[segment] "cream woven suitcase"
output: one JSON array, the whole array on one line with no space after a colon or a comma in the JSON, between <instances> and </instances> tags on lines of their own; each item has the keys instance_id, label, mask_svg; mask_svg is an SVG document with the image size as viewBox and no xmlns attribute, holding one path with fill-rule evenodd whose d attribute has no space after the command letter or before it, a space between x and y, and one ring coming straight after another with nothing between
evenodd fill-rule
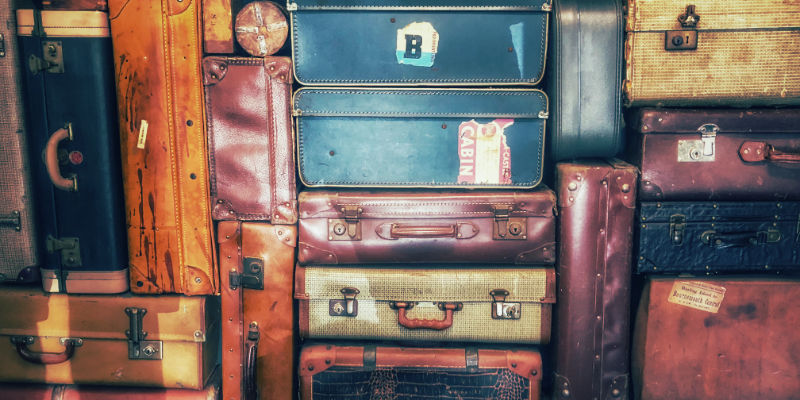
<instances>
[{"instance_id":1,"label":"cream woven suitcase","mask_svg":"<svg viewBox=\"0 0 800 400\"><path fill-rule=\"evenodd\" d=\"M735 106L800 104L800 5L795 1L765 0L628 0L625 53L626 57L626 81L624 87L628 106L662 105L724 105Z\"/></svg>"},{"instance_id":2,"label":"cream woven suitcase","mask_svg":"<svg viewBox=\"0 0 800 400\"><path fill-rule=\"evenodd\" d=\"M299 300L298 314L300 335L307 338L368 339L436 341L483 342L543 344L550 342L551 306L555 301L555 271L551 268L450 268L438 266L426 266L421 268L337 267L298 267L295 276L295 298Z\"/></svg>"}]
</instances>

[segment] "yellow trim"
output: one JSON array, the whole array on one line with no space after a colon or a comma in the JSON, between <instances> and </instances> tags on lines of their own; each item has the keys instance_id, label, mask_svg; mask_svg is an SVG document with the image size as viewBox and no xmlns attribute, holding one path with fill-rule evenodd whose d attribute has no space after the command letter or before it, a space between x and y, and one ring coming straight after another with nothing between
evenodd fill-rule
<instances>
[{"instance_id":1,"label":"yellow trim","mask_svg":"<svg viewBox=\"0 0 800 400\"><path fill-rule=\"evenodd\" d=\"M106 12L94 11L75 11L45 10L41 12L41 19L44 32L47 37L110 37L108 15ZM34 28L34 10L28 9L21 9L17 11L17 34L20 36L32 36Z\"/></svg>"}]
</instances>

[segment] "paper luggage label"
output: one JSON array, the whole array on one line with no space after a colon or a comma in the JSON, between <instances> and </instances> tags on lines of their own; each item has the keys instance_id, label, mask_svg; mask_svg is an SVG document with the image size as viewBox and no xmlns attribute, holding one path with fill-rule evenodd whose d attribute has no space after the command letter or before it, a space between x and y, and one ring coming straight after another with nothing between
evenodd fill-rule
<instances>
[{"instance_id":1,"label":"paper luggage label","mask_svg":"<svg viewBox=\"0 0 800 400\"><path fill-rule=\"evenodd\" d=\"M480 124L473 120L461 123L458 130L459 173L457 183L462 184L496 184L511 185L511 152L506 140L504 130L514 123L514 119L497 119L486 124Z\"/></svg>"},{"instance_id":2,"label":"paper luggage label","mask_svg":"<svg viewBox=\"0 0 800 400\"><path fill-rule=\"evenodd\" d=\"M668 299L668 302L712 313L717 313L723 300L726 289L723 287L714 285L704 282L694 281L690 282L684 281L676 281L673 286Z\"/></svg>"},{"instance_id":3,"label":"paper luggage label","mask_svg":"<svg viewBox=\"0 0 800 400\"><path fill-rule=\"evenodd\" d=\"M437 32L431 24L427 22L414 22L397 30L396 49L397 63L415 66L428 67L433 66L435 57L437 50L439 37Z\"/></svg>"}]
</instances>

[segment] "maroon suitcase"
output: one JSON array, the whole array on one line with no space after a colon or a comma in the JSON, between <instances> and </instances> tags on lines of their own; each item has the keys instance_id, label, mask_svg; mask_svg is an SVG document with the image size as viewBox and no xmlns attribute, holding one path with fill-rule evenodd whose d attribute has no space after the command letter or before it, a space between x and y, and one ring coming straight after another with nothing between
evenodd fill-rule
<instances>
[{"instance_id":1,"label":"maroon suitcase","mask_svg":"<svg viewBox=\"0 0 800 400\"><path fill-rule=\"evenodd\" d=\"M641 133L641 144L631 158L641 167L640 199L644 201L697 200L773 200L800 199L800 109L722 110L642 109L634 124Z\"/></svg>"},{"instance_id":2,"label":"maroon suitcase","mask_svg":"<svg viewBox=\"0 0 800 400\"><path fill-rule=\"evenodd\" d=\"M298 260L301 265L420 262L441 263L454 262L508 264L552 264L555 260L555 195L552 190L543 187L529 191L447 192L404 191L329 191L313 190L300 193L299 251Z\"/></svg>"},{"instance_id":3,"label":"maroon suitcase","mask_svg":"<svg viewBox=\"0 0 800 400\"><path fill-rule=\"evenodd\" d=\"M211 184L212 217L217 220L236 220L269 221L274 224L294 224L297 220L297 208L291 109L292 64L290 59L285 57L246 58L238 57L212 56L203 59L209 153L209 168Z\"/></svg>"},{"instance_id":4,"label":"maroon suitcase","mask_svg":"<svg viewBox=\"0 0 800 400\"><path fill-rule=\"evenodd\" d=\"M554 394L556 399L627 399L629 383L629 341L633 227L638 171L634 166L618 160L557 163L557 181L560 221L557 273L558 288L554 314L555 352L555 375Z\"/></svg>"}]
</instances>

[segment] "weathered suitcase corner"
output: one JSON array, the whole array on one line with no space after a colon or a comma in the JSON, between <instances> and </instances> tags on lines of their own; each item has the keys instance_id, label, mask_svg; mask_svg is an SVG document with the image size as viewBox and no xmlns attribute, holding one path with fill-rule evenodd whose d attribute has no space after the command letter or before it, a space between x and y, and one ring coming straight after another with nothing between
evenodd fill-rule
<instances>
[{"instance_id":1,"label":"weathered suitcase corner","mask_svg":"<svg viewBox=\"0 0 800 400\"><path fill-rule=\"evenodd\" d=\"M507 352L507 368L522 378L533 380L541 380L542 376L542 362L540 353L528 351L512 351Z\"/></svg>"},{"instance_id":2,"label":"weathered suitcase corner","mask_svg":"<svg viewBox=\"0 0 800 400\"><path fill-rule=\"evenodd\" d=\"M210 86L218 83L224 79L228 71L227 58L220 56L211 56L203 58L202 62L203 66L203 82L204 86Z\"/></svg>"},{"instance_id":3,"label":"weathered suitcase corner","mask_svg":"<svg viewBox=\"0 0 800 400\"><path fill-rule=\"evenodd\" d=\"M330 345L315 345L311 346L306 346L302 349L299 362L299 372L301 376L311 376L323 372L333 366L336 358L336 350Z\"/></svg>"},{"instance_id":4,"label":"weathered suitcase corner","mask_svg":"<svg viewBox=\"0 0 800 400\"><path fill-rule=\"evenodd\" d=\"M212 295L218 293L216 279L208 275L202 269L189 265L184 266L185 275L183 295Z\"/></svg>"},{"instance_id":5,"label":"weathered suitcase corner","mask_svg":"<svg viewBox=\"0 0 800 400\"><path fill-rule=\"evenodd\" d=\"M298 200L292 200L278 204L273 212L272 222L273 224L288 225L296 224L298 220Z\"/></svg>"}]
</instances>

